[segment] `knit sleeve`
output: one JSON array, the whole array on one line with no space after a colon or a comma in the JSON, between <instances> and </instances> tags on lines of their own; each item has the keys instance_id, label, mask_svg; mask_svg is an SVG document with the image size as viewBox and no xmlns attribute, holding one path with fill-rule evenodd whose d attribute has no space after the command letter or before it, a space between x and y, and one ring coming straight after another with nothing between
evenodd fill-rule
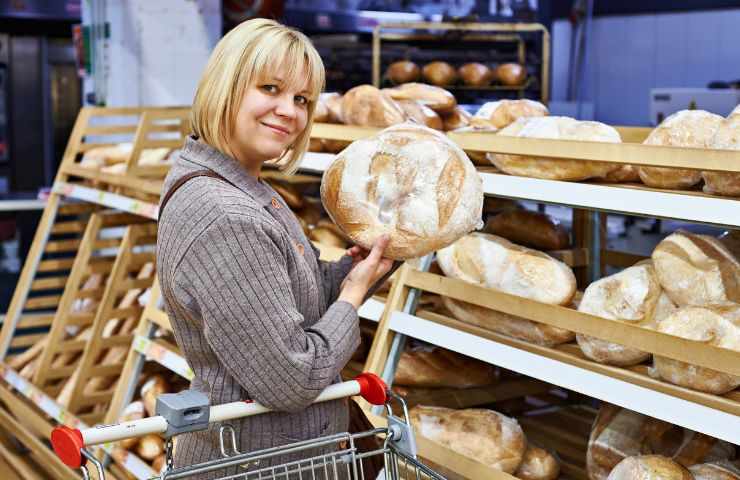
<instances>
[{"instance_id":1,"label":"knit sleeve","mask_svg":"<svg viewBox=\"0 0 740 480\"><path fill-rule=\"evenodd\" d=\"M322 390L332 383L359 344L358 316L355 308L347 302L334 302L318 322L304 329L302 325L304 318L297 309L287 269L289 242L274 227L259 219L246 215L224 214L205 231L184 257L178 269L178 280L194 299L202 316L206 341L225 368L248 393L251 398L277 411L299 411L308 406Z\"/></svg>"}]
</instances>

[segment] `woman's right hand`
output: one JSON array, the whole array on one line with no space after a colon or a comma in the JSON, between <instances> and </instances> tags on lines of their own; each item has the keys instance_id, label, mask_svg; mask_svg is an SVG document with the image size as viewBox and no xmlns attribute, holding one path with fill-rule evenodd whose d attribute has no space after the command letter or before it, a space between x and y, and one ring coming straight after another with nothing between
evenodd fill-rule
<instances>
[{"instance_id":1,"label":"woman's right hand","mask_svg":"<svg viewBox=\"0 0 740 480\"><path fill-rule=\"evenodd\" d=\"M356 309L360 307L368 291L373 284L389 271L393 264L392 260L382 256L390 240L388 235L383 235L375 241L371 250L364 259L357 262L347 275L342 283L338 300L350 302Z\"/></svg>"}]
</instances>

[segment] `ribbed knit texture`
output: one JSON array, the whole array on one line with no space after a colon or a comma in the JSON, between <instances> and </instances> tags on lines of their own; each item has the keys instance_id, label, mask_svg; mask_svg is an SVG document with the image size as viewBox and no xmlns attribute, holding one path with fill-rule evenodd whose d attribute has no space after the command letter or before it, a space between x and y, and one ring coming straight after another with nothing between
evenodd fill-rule
<instances>
[{"instance_id":1,"label":"ribbed knit texture","mask_svg":"<svg viewBox=\"0 0 740 480\"><path fill-rule=\"evenodd\" d=\"M347 408L344 400L309 405L323 389L339 380L339 373L359 344L358 314L352 304L336 301L341 283L351 267L351 258L345 257L338 262L319 262L318 252L306 238L296 218L279 195L266 184L247 174L234 160L203 144L189 138L165 181L164 192L182 175L208 167L235 185L207 177L192 178L173 194L158 225L157 268L165 305L178 344L195 374L191 387L207 393L213 405L251 398L278 411L231 423L235 427L240 451L252 451L347 430ZM176 440L175 467L179 467L220 457L217 424L208 431L182 435Z\"/></svg>"}]
</instances>

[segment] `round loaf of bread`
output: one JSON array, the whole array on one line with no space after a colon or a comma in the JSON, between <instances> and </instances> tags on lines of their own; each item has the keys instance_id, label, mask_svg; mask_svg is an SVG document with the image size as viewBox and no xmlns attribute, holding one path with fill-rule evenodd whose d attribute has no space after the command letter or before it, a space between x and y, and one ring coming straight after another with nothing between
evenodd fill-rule
<instances>
[{"instance_id":1,"label":"round loaf of bread","mask_svg":"<svg viewBox=\"0 0 740 480\"><path fill-rule=\"evenodd\" d=\"M688 468L693 475L695 480L740 480L740 469L732 463L726 460L716 462L693 465Z\"/></svg>"},{"instance_id":2,"label":"round loaf of bread","mask_svg":"<svg viewBox=\"0 0 740 480\"><path fill-rule=\"evenodd\" d=\"M681 231L672 234L660 242L653 251L652 258L660 284L674 303L680 306L725 306L740 303L740 263L718 239L705 235L697 235Z\"/></svg>"},{"instance_id":3,"label":"round loaf of bread","mask_svg":"<svg viewBox=\"0 0 740 480\"><path fill-rule=\"evenodd\" d=\"M715 149L740 150L740 104L720 125L716 133L709 143L709 147ZM740 173L734 173L710 171L705 171L701 173L705 183L704 188L705 193L732 196L740 196Z\"/></svg>"},{"instance_id":4,"label":"round loaf of bread","mask_svg":"<svg viewBox=\"0 0 740 480\"><path fill-rule=\"evenodd\" d=\"M503 471L510 474L514 473L522 461L527 445L525 436L517 421L492 410L478 409L455 410L447 408L437 407L418 406L411 409L410 418L417 435L427 438L453 451L482 463L494 469Z\"/></svg>"},{"instance_id":5,"label":"round loaf of bread","mask_svg":"<svg viewBox=\"0 0 740 480\"><path fill-rule=\"evenodd\" d=\"M701 307L683 307L657 324L657 330L664 333L722 348L740 351L740 304L735 306L709 308ZM740 377L656 355L655 360L656 371L662 379L677 385L713 394L723 394L740 386Z\"/></svg>"},{"instance_id":6,"label":"round loaf of bread","mask_svg":"<svg viewBox=\"0 0 740 480\"><path fill-rule=\"evenodd\" d=\"M408 119L412 120L421 125L423 125L436 130L443 130L443 121L437 113L420 102L415 100L399 100L398 103L406 115Z\"/></svg>"},{"instance_id":7,"label":"round loaf of bread","mask_svg":"<svg viewBox=\"0 0 740 480\"><path fill-rule=\"evenodd\" d=\"M535 446L529 445L525 453L522 461L514 475L523 480L555 480L560 475L560 467L559 463L555 457L544 449Z\"/></svg>"},{"instance_id":8,"label":"round loaf of bread","mask_svg":"<svg viewBox=\"0 0 740 480\"><path fill-rule=\"evenodd\" d=\"M669 458L658 455L642 455L638 456L628 457L621 461L611 472L607 478L609 480L693 480L693 476L686 468Z\"/></svg>"},{"instance_id":9,"label":"round loaf of bread","mask_svg":"<svg viewBox=\"0 0 740 480\"><path fill-rule=\"evenodd\" d=\"M602 178L621 166L604 162L544 158L527 156L489 153L488 158L496 167L508 174L545 179L575 181L591 178ZM600 122L580 121L567 117L527 117L521 118L499 132L498 135L526 138L535 138L561 140L572 140L621 143L620 134L613 128Z\"/></svg>"},{"instance_id":10,"label":"round loaf of bread","mask_svg":"<svg viewBox=\"0 0 740 480\"><path fill-rule=\"evenodd\" d=\"M549 113L547 107L541 103L536 101L525 99L519 100L503 100L488 102L482 105L470 121L472 125L478 127L492 127L498 129L503 129L522 117L536 117L547 116Z\"/></svg>"},{"instance_id":11,"label":"round loaf of bread","mask_svg":"<svg viewBox=\"0 0 740 480\"><path fill-rule=\"evenodd\" d=\"M442 87L455 83L457 80L457 73L454 67L453 67L448 63L440 61L435 61L424 66L422 72L423 78L430 84Z\"/></svg>"},{"instance_id":12,"label":"round loaf of bread","mask_svg":"<svg viewBox=\"0 0 740 480\"><path fill-rule=\"evenodd\" d=\"M418 81L421 75L421 70L417 64L410 61L405 60L403 61L398 61L391 64L386 72L387 78L395 85Z\"/></svg>"},{"instance_id":13,"label":"round loaf of bread","mask_svg":"<svg viewBox=\"0 0 740 480\"><path fill-rule=\"evenodd\" d=\"M494 77L495 72L487 66L476 62L467 63L458 68L458 75L462 80L465 85L478 87L490 85Z\"/></svg>"},{"instance_id":14,"label":"round loaf of bread","mask_svg":"<svg viewBox=\"0 0 740 480\"><path fill-rule=\"evenodd\" d=\"M500 65L496 68L495 75L500 83L507 86L520 86L526 79L527 73L525 68L521 65L517 63L505 63Z\"/></svg>"},{"instance_id":15,"label":"round loaf of bread","mask_svg":"<svg viewBox=\"0 0 740 480\"><path fill-rule=\"evenodd\" d=\"M335 92L330 93L322 93L320 97L328 109L329 115L327 121L329 123L335 123L339 124L344 123L342 111L343 96Z\"/></svg>"},{"instance_id":16,"label":"round loaf of bread","mask_svg":"<svg viewBox=\"0 0 740 480\"><path fill-rule=\"evenodd\" d=\"M701 110L684 110L675 113L666 118L659 126L655 128L642 144L651 145L702 148L709 148L710 143L722 121L723 117ZM642 180L646 185L657 188L687 189L697 184L701 179L701 171L663 167L639 167L639 173Z\"/></svg>"},{"instance_id":17,"label":"round loaf of bread","mask_svg":"<svg viewBox=\"0 0 740 480\"><path fill-rule=\"evenodd\" d=\"M450 113L443 115L442 119L443 121L443 127L445 131L450 131L465 127L470 124L471 115L467 111L461 107L457 106Z\"/></svg>"},{"instance_id":18,"label":"round loaf of bread","mask_svg":"<svg viewBox=\"0 0 740 480\"><path fill-rule=\"evenodd\" d=\"M476 284L510 294L532 299L544 303L560 305L567 305L575 295L576 283L575 276L568 266L544 253L514 244L503 238L493 235L476 232L465 236L450 246L437 252L437 261L446 276Z\"/></svg>"},{"instance_id":19,"label":"round loaf of bread","mask_svg":"<svg viewBox=\"0 0 740 480\"><path fill-rule=\"evenodd\" d=\"M360 85L349 90L342 98L342 120L346 124L381 128L400 123L405 120L405 114L398 104L386 94L372 85Z\"/></svg>"},{"instance_id":20,"label":"round loaf of bread","mask_svg":"<svg viewBox=\"0 0 740 480\"><path fill-rule=\"evenodd\" d=\"M328 107L326 103L326 95L332 95L324 93L319 95L314 112L313 119L314 123L328 123L330 120L330 113Z\"/></svg>"},{"instance_id":21,"label":"round loaf of bread","mask_svg":"<svg viewBox=\"0 0 740 480\"><path fill-rule=\"evenodd\" d=\"M607 174L604 179L606 182L619 183L632 183L641 182L638 168L632 165L624 164L619 168Z\"/></svg>"},{"instance_id":22,"label":"round loaf of bread","mask_svg":"<svg viewBox=\"0 0 740 480\"><path fill-rule=\"evenodd\" d=\"M578 311L610 320L618 320L637 324L645 328L654 328L659 321L672 313L675 307L668 297L663 294L654 269L650 262L642 262L620 272L591 283L586 289ZM619 366L628 366L637 364L649 358L650 354L635 348L617 344L579 333L576 340L585 356L597 362Z\"/></svg>"},{"instance_id":23,"label":"round loaf of bread","mask_svg":"<svg viewBox=\"0 0 740 480\"><path fill-rule=\"evenodd\" d=\"M483 230L484 232L500 236L517 244L544 251L566 249L570 243L568 231L546 214L527 210L510 210L489 218Z\"/></svg>"},{"instance_id":24,"label":"round loaf of bread","mask_svg":"<svg viewBox=\"0 0 740 480\"><path fill-rule=\"evenodd\" d=\"M391 240L384 254L392 259L405 259L419 257L449 245L467 233L481 227L483 196L481 179L473 165L462 150L442 133L422 126L407 123L386 129L371 137L355 141L337 157L324 173L321 185L321 196L324 207L334 221L354 243L369 249L377 238L383 234L388 234Z\"/></svg>"},{"instance_id":25,"label":"round loaf of bread","mask_svg":"<svg viewBox=\"0 0 740 480\"><path fill-rule=\"evenodd\" d=\"M453 317L462 322L489 330L514 338L538 345L553 346L572 341L576 337L574 332L560 328L536 322L520 317L508 314L469 303L442 296L441 299L443 304Z\"/></svg>"},{"instance_id":26,"label":"round loaf of bread","mask_svg":"<svg viewBox=\"0 0 740 480\"><path fill-rule=\"evenodd\" d=\"M497 380L498 372L495 366L446 349L435 347L418 347L405 350L399 360L393 384L409 387L444 388L463 388L482 387L492 385Z\"/></svg>"},{"instance_id":27,"label":"round loaf of bread","mask_svg":"<svg viewBox=\"0 0 740 480\"><path fill-rule=\"evenodd\" d=\"M457 104L455 97L448 91L443 88L419 83L408 83L392 88L383 89L383 92L388 94L391 98L398 101L403 100L413 100L417 101L439 113L444 114L453 112Z\"/></svg>"}]
</instances>

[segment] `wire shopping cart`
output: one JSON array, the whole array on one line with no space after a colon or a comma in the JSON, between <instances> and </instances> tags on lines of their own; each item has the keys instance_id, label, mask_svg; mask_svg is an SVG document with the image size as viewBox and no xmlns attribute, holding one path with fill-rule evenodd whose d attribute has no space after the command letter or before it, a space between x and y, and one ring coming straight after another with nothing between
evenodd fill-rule
<instances>
[{"instance_id":1,"label":"wire shopping cart","mask_svg":"<svg viewBox=\"0 0 740 480\"><path fill-rule=\"evenodd\" d=\"M370 373L363 373L353 380L329 386L314 401L321 402L359 395L373 405L386 405L388 426L357 433L341 433L253 452L242 453L238 451L235 430L229 424L223 423L219 429L222 458L175 469L172 461L173 437L182 433L208 429L209 423L223 422L268 412L268 408L250 400L209 407L207 397L202 393L190 390L175 394L164 394L157 398L156 416L112 425L103 425L81 430L60 426L52 431L51 442L55 452L66 465L81 470L85 479L91 478L87 466L88 461L94 465L101 480L105 478L103 464L86 448L93 446L154 433L163 435L166 440L166 468L155 478L175 480L208 474L221 480L233 479L246 480L376 480L366 475L365 462L382 457L383 473L378 477L387 480L446 480L442 476L420 462L406 405L403 399L392 393L380 378ZM377 435L382 441L381 446L373 451L360 452L356 445L358 440ZM402 417L395 415L391 404L393 400L400 404ZM287 457L296 459L275 465L273 460Z\"/></svg>"}]
</instances>

